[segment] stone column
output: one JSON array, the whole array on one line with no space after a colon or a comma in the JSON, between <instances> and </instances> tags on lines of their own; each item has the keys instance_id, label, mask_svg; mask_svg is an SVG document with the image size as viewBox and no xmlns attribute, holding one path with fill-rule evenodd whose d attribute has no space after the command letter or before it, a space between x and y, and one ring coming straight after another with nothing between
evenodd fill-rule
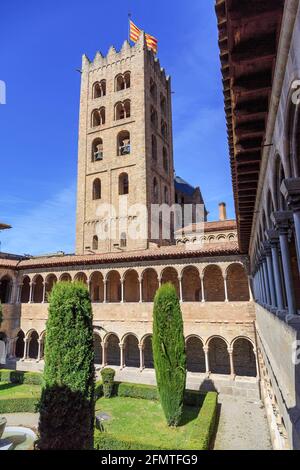
<instances>
[{"instance_id":1,"label":"stone column","mask_svg":"<svg viewBox=\"0 0 300 470\"><path fill-rule=\"evenodd\" d=\"M293 218L294 222L296 245L297 251L298 269L300 273L300 178L295 178L285 179L282 183L281 187L281 191L285 198L287 202L289 208L293 213Z\"/></svg>"},{"instance_id":2,"label":"stone column","mask_svg":"<svg viewBox=\"0 0 300 470\"><path fill-rule=\"evenodd\" d=\"M208 375L210 374L209 359L209 348L208 346L204 346L203 349L205 356L205 362L206 374Z\"/></svg>"},{"instance_id":3,"label":"stone column","mask_svg":"<svg viewBox=\"0 0 300 470\"><path fill-rule=\"evenodd\" d=\"M267 240L264 244L264 247L266 256L267 266L267 270L269 282L270 296L271 300L271 304L270 305L274 308L275 308L277 304L276 297L273 268L272 259L272 257L270 244Z\"/></svg>"},{"instance_id":4,"label":"stone column","mask_svg":"<svg viewBox=\"0 0 300 470\"><path fill-rule=\"evenodd\" d=\"M105 343L102 342L101 345L102 343L102 368L104 368L107 364L107 359L106 361L107 355L107 344L108 346L107 342Z\"/></svg>"},{"instance_id":5,"label":"stone column","mask_svg":"<svg viewBox=\"0 0 300 470\"><path fill-rule=\"evenodd\" d=\"M288 309L289 314L294 315L296 314L296 307L294 290L293 283L289 245L289 231L290 225L292 218L292 213L288 211L282 211L280 212L274 212L271 217L279 233L279 237L282 259L285 287L287 297Z\"/></svg>"},{"instance_id":6,"label":"stone column","mask_svg":"<svg viewBox=\"0 0 300 470\"><path fill-rule=\"evenodd\" d=\"M249 300L252 301L253 301L253 296L252 287L251 278L248 274L248 282L249 296ZM256 279L252 278L253 282L253 285L255 285L255 280Z\"/></svg>"},{"instance_id":7,"label":"stone column","mask_svg":"<svg viewBox=\"0 0 300 470\"><path fill-rule=\"evenodd\" d=\"M142 372L144 368L144 349L142 344L139 344L139 348L140 358L140 372Z\"/></svg>"},{"instance_id":8,"label":"stone column","mask_svg":"<svg viewBox=\"0 0 300 470\"><path fill-rule=\"evenodd\" d=\"M270 286L269 283L267 267L266 255L263 255L262 260L263 274L265 289L265 296L266 304L267 306L271 306Z\"/></svg>"},{"instance_id":9,"label":"stone column","mask_svg":"<svg viewBox=\"0 0 300 470\"><path fill-rule=\"evenodd\" d=\"M29 303L32 303L33 296L34 290L34 285L33 281L30 281L30 288L29 299Z\"/></svg>"},{"instance_id":10,"label":"stone column","mask_svg":"<svg viewBox=\"0 0 300 470\"><path fill-rule=\"evenodd\" d=\"M25 338L24 341L24 354L22 359L20 360L25 361L27 358L28 350L28 346L29 342L27 338Z\"/></svg>"},{"instance_id":11,"label":"stone column","mask_svg":"<svg viewBox=\"0 0 300 470\"><path fill-rule=\"evenodd\" d=\"M41 356L41 350L42 340L39 339L38 342L38 354L36 362L38 362L36 363L40 362Z\"/></svg>"},{"instance_id":12,"label":"stone column","mask_svg":"<svg viewBox=\"0 0 300 470\"><path fill-rule=\"evenodd\" d=\"M119 342L120 352L120 369L121 371L124 367L124 344L120 343Z\"/></svg>"},{"instance_id":13,"label":"stone column","mask_svg":"<svg viewBox=\"0 0 300 470\"><path fill-rule=\"evenodd\" d=\"M103 280L104 288L104 294L103 303L107 303L107 279L105 279Z\"/></svg>"},{"instance_id":14,"label":"stone column","mask_svg":"<svg viewBox=\"0 0 300 470\"><path fill-rule=\"evenodd\" d=\"M143 301L143 288L142 290L143 285L143 283L142 285L143 280L142 276L139 276L139 303L142 303Z\"/></svg>"},{"instance_id":15,"label":"stone column","mask_svg":"<svg viewBox=\"0 0 300 470\"><path fill-rule=\"evenodd\" d=\"M270 243L272 258L273 269L274 275L274 279L276 291L277 308L281 311L284 310L283 292L282 288L282 284L280 272L279 255L278 248L279 240L279 236L276 230L268 230L267 233Z\"/></svg>"},{"instance_id":16,"label":"stone column","mask_svg":"<svg viewBox=\"0 0 300 470\"><path fill-rule=\"evenodd\" d=\"M183 300L183 296L182 283L182 276L180 276L178 277L179 287L180 301L182 304Z\"/></svg>"},{"instance_id":17,"label":"stone column","mask_svg":"<svg viewBox=\"0 0 300 470\"><path fill-rule=\"evenodd\" d=\"M21 303L22 288L23 284L19 284L18 286L17 295L17 302L15 303L19 304Z\"/></svg>"},{"instance_id":18,"label":"stone column","mask_svg":"<svg viewBox=\"0 0 300 470\"><path fill-rule=\"evenodd\" d=\"M121 281L121 303L124 303L124 279L121 279L120 283Z\"/></svg>"},{"instance_id":19,"label":"stone column","mask_svg":"<svg viewBox=\"0 0 300 470\"><path fill-rule=\"evenodd\" d=\"M227 283L227 276L225 273L223 276L224 284L225 300L225 302L228 302L228 298Z\"/></svg>"},{"instance_id":20,"label":"stone column","mask_svg":"<svg viewBox=\"0 0 300 470\"><path fill-rule=\"evenodd\" d=\"M46 288L47 284L45 280L43 283L43 298L42 303L45 303L46 301Z\"/></svg>"},{"instance_id":21,"label":"stone column","mask_svg":"<svg viewBox=\"0 0 300 470\"><path fill-rule=\"evenodd\" d=\"M264 284L263 273L262 262L260 259L259 264L259 270L258 268L259 276L259 280L261 296L260 301L261 304L265 304L265 293Z\"/></svg>"},{"instance_id":22,"label":"stone column","mask_svg":"<svg viewBox=\"0 0 300 470\"><path fill-rule=\"evenodd\" d=\"M202 297L201 302L203 302L204 304L205 300L204 284L204 276L202 275L200 276L201 286L201 299Z\"/></svg>"},{"instance_id":23,"label":"stone column","mask_svg":"<svg viewBox=\"0 0 300 470\"><path fill-rule=\"evenodd\" d=\"M233 378L235 375L233 359L233 348L228 347L228 351L230 362L230 374Z\"/></svg>"}]
</instances>

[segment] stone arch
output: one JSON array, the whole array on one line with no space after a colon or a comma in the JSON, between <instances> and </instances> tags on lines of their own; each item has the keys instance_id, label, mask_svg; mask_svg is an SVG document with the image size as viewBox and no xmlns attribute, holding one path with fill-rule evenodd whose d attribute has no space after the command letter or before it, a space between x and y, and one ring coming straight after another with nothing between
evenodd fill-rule
<instances>
[{"instance_id":1,"label":"stone arch","mask_svg":"<svg viewBox=\"0 0 300 470\"><path fill-rule=\"evenodd\" d=\"M79 272L75 274L74 281L80 282L86 285L87 285L87 275L83 272Z\"/></svg>"},{"instance_id":2,"label":"stone arch","mask_svg":"<svg viewBox=\"0 0 300 470\"><path fill-rule=\"evenodd\" d=\"M163 284L168 283L172 283L176 290L178 298L179 296L179 285L178 274L177 270L173 267L168 267L164 268L161 274L161 283Z\"/></svg>"},{"instance_id":3,"label":"stone arch","mask_svg":"<svg viewBox=\"0 0 300 470\"><path fill-rule=\"evenodd\" d=\"M234 339L232 343L233 351L233 359L234 373L239 376L244 376L257 377L256 360L255 356L253 343L247 338L243 337L239 337Z\"/></svg>"},{"instance_id":4,"label":"stone arch","mask_svg":"<svg viewBox=\"0 0 300 470\"><path fill-rule=\"evenodd\" d=\"M44 280L42 276L40 275L36 275L33 280L33 294L32 299L33 303L42 303L44 299L43 297L44 289Z\"/></svg>"},{"instance_id":5,"label":"stone arch","mask_svg":"<svg viewBox=\"0 0 300 470\"><path fill-rule=\"evenodd\" d=\"M118 336L114 333L110 333L105 337L106 357L106 364L112 366L120 366L120 353L119 340Z\"/></svg>"},{"instance_id":6,"label":"stone arch","mask_svg":"<svg viewBox=\"0 0 300 470\"><path fill-rule=\"evenodd\" d=\"M92 302L103 302L104 300L104 285L103 276L100 272L96 271L91 274L90 279L90 293Z\"/></svg>"},{"instance_id":7,"label":"stone arch","mask_svg":"<svg viewBox=\"0 0 300 470\"><path fill-rule=\"evenodd\" d=\"M95 354L94 358L94 362L95 364L100 365L102 364L102 340L100 335L96 332L94 332L93 335L94 354Z\"/></svg>"},{"instance_id":8,"label":"stone arch","mask_svg":"<svg viewBox=\"0 0 300 470\"><path fill-rule=\"evenodd\" d=\"M126 130L122 130L122 131L118 133L117 140L117 155L120 156L127 155L131 153L131 149L130 132Z\"/></svg>"},{"instance_id":9,"label":"stone arch","mask_svg":"<svg viewBox=\"0 0 300 470\"><path fill-rule=\"evenodd\" d=\"M127 333L123 339L122 343L124 346L124 365L128 367L134 367L139 368L140 366L140 362L139 343L138 339L135 334L131 333Z\"/></svg>"},{"instance_id":10,"label":"stone arch","mask_svg":"<svg viewBox=\"0 0 300 470\"><path fill-rule=\"evenodd\" d=\"M123 279L124 285L123 283L124 289L124 302L139 302L139 277L137 272L133 269L130 269L125 272Z\"/></svg>"},{"instance_id":11,"label":"stone arch","mask_svg":"<svg viewBox=\"0 0 300 470\"><path fill-rule=\"evenodd\" d=\"M20 329L17 335L16 345L15 350L15 355L17 359L22 359L24 356L24 348L25 344L24 343L25 335L22 329Z\"/></svg>"},{"instance_id":12,"label":"stone arch","mask_svg":"<svg viewBox=\"0 0 300 470\"><path fill-rule=\"evenodd\" d=\"M220 267L216 265L208 265L204 270L204 277L203 279L205 300L209 302L225 302L225 294L224 281L222 271Z\"/></svg>"},{"instance_id":13,"label":"stone arch","mask_svg":"<svg viewBox=\"0 0 300 470\"><path fill-rule=\"evenodd\" d=\"M155 294L157 290L159 287L158 275L154 268L148 268L143 271L142 276L142 285L143 301L146 302L153 302L154 300Z\"/></svg>"},{"instance_id":14,"label":"stone arch","mask_svg":"<svg viewBox=\"0 0 300 470\"><path fill-rule=\"evenodd\" d=\"M102 97L106 95L106 80L104 79L99 82L95 82L93 86L93 98L96 99Z\"/></svg>"},{"instance_id":15,"label":"stone arch","mask_svg":"<svg viewBox=\"0 0 300 470\"><path fill-rule=\"evenodd\" d=\"M197 268L193 266L188 266L183 269L182 274L182 287L183 301L188 302L201 301L201 284L199 272Z\"/></svg>"},{"instance_id":16,"label":"stone arch","mask_svg":"<svg viewBox=\"0 0 300 470\"><path fill-rule=\"evenodd\" d=\"M39 336L36 330L32 329L27 333L26 338L28 342L28 347L27 351L28 351L27 355L29 359L36 359L38 358L39 340Z\"/></svg>"},{"instance_id":17,"label":"stone arch","mask_svg":"<svg viewBox=\"0 0 300 470\"><path fill-rule=\"evenodd\" d=\"M281 192L280 188L283 180L286 178L284 169L283 164L281 158L279 154L277 154L275 158L274 184L274 199L276 203L276 210L278 211L287 209L286 204L286 202Z\"/></svg>"},{"instance_id":18,"label":"stone arch","mask_svg":"<svg viewBox=\"0 0 300 470\"><path fill-rule=\"evenodd\" d=\"M226 341L223 337L215 336L208 339L208 346L209 368L211 373L229 375L230 373L230 359L228 351L228 345Z\"/></svg>"},{"instance_id":19,"label":"stone arch","mask_svg":"<svg viewBox=\"0 0 300 470\"><path fill-rule=\"evenodd\" d=\"M142 340L143 349L144 361L144 367L148 369L153 369L154 367L153 353L152 346L152 334L151 336L150 334L145 336Z\"/></svg>"},{"instance_id":20,"label":"stone arch","mask_svg":"<svg viewBox=\"0 0 300 470\"><path fill-rule=\"evenodd\" d=\"M13 283L12 279L9 275L5 275L1 278L0 283L0 301L2 304L7 303L9 303L11 298L12 284Z\"/></svg>"},{"instance_id":21,"label":"stone arch","mask_svg":"<svg viewBox=\"0 0 300 470\"><path fill-rule=\"evenodd\" d=\"M103 160L103 142L102 138L97 138L93 140L92 145L92 150L91 161L94 162Z\"/></svg>"},{"instance_id":22,"label":"stone arch","mask_svg":"<svg viewBox=\"0 0 300 470\"><path fill-rule=\"evenodd\" d=\"M50 274L46 277L45 282L45 301L47 301L48 303L48 298L54 286L57 282L57 276L54 274Z\"/></svg>"},{"instance_id":23,"label":"stone arch","mask_svg":"<svg viewBox=\"0 0 300 470\"><path fill-rule=\"evenodd\" d=\"M195 335L191 335L186 338L186 346L187 366L187 370L191 372L195 372L204 373L206 372L205 357L202 339Z\"/></svg>"},{"instance_id":24,"label":"stone arch","mask_svg":"<svg viewBox=\"0 0 300 470\"><path fill-rule=\"evenodd\" d=\"M23 278L21 292L21 303L28 303L30 300L30 287L31 281L29 276L24 276Z\"/></svg>"},{"instance_id":25,"label":"stone arch","mask_svg":"<svg viewBox=\"0 0 300 470\"><path fill-rule=\"evenodd\" d=\"M233 263L228 266L226 271L227 281L227 285L228 301L250 301L248 278L244 266L239 263Z\"/></svg>"},{"instance_id":26,"label":"stone arch","mask_svg":"<svg viewBox=\"0 0 300 470\"><path fill-rule=\"evenodd\" d=\"M107 301L112 303L113 302L120 302L121 300L121 278L119 272L115 270L113 270L108 272L107 277Z\"/></svg>"},{"instance_id":27,"label":"stone arch","mask_svg":"<svg viewBox=\"0 0 300 470\"><path fill-rule=\"evenodd\" d=\"M70 274L68 273L65 273L61 274L61 275L59 279L60 282L72 282L72 278Z\"/></svg>"}]
</instances>

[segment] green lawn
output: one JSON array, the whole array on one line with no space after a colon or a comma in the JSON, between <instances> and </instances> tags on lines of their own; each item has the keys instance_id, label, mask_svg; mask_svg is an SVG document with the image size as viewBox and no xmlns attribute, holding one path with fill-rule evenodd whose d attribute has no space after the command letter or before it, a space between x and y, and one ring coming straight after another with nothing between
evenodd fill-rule
<instances>
[{"instance_id":1,"label":"green lawn","mask_svg":"<svg viewBox=\"0 0 300 470\"><path fill-rule=\"evenodd\" d=\"M15 384L4 382L0 382L0 400L3 399L24 398L39 397L41 391L41 387L37 385L21 384Z\"/></svg>"},{"instance_id":2,"label":"green lawn","mask_svg":"<svg viewBox=\"0 0 300 470\"><path fill-rule=\"evenodd\" d=\"M141 399L120 397L115 397L108 399L102 398L97 401L96 406L96 414L100 412L104 412L108 414L113 418L109 421L104 421L104 429L110 435L119 440L132 441L142 445L151 445L153 448L162 446L169 449L182 449L189 448L189 443L199 426L197 419L200 409L195 407L185 407L184 414L181 427L175 428L169 428L166 423L162 408L158 401L154 401Z\"/></svg>"}]
</instances>

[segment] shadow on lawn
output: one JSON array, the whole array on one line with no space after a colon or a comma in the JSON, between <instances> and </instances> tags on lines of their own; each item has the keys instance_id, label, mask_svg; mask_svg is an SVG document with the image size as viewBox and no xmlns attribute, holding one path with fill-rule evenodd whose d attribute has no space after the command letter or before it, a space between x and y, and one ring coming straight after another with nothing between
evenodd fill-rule
<instances>
[{"instance_id":1,"label":"shadow on lawn","mask_svg":"<svg viewBox=\"0 0 300 470\"><path fill-rule=\"evenodd\" d=\"M6 382L8 383L1 383L0 386L0 391L13 388L17 386L18 385L20 384L12 383Z\"/></svg>"},{"instance_id":2,"label":"shadow on lawn","mask_svg":"<svg viewBox=\"0 0 300 470\"><path fill-rule=\"evenodd\" d=\"M184 426L193 421L198 417L202 405L194 406L192 406L184 405L182 418L181 419L179 426L180 427Z\"/></svg>"}]
</instances>

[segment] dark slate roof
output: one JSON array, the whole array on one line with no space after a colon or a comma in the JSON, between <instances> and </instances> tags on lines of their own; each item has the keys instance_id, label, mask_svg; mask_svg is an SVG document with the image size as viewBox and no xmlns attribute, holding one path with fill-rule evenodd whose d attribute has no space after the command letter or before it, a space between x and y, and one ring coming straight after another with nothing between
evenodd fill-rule
<instances>
[{"instance_id":1,"label":"dark slate roof","mask_svg":"<svg viewBox=\"0 0 300 470\"><path fill-rule=\"evenodd\" d=\"M184 193L192 197L196 189L180 177L179 176L175 176L174 181L175 185L175 189Z\"/></svg>"}]
</instances>

